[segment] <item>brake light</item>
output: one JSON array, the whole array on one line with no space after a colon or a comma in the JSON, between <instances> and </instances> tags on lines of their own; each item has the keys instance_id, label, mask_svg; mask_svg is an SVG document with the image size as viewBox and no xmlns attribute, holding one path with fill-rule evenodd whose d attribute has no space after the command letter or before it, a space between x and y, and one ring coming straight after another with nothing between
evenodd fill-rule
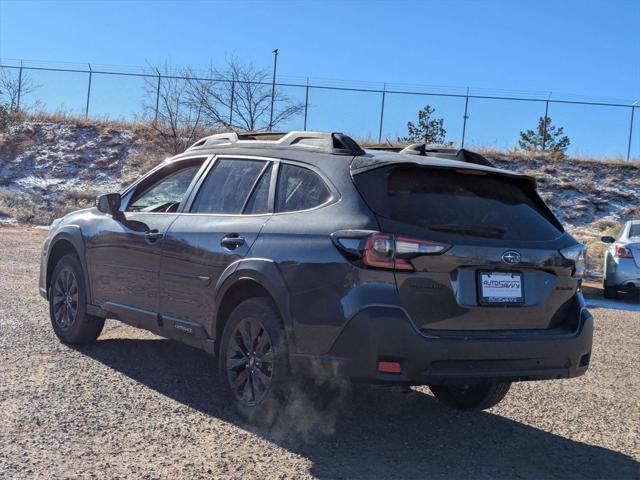
<instances>
[{"instance_id":1,"label":"brake light","mask_svg":"<svg viewBox=\"0 0 640 480\"><path fill-rule=\"evenodd\" d=\"M633 258L633 256L630 250L624 247L617 245L616 244L614 254L614 258L622 259L623 258Z\"/></svg>"},{"instance_id":2,"label":"brake light","mask_svg":"<svg viewBox=\"0 0 640 480\"><path fill-rule=\"evenodd\" d=\"M419 239L383 233L375 233L368 236L366 241L362 258L364 264L371 267L414 271L414 269L409 260L417 256L439 254L450 248L451 245Z\"/></svg>"}]
</instances>

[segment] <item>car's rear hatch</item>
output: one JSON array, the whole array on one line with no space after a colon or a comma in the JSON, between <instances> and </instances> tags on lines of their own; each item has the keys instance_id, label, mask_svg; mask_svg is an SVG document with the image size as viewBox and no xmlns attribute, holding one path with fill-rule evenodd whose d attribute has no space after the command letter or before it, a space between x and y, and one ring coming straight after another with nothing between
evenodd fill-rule
<instances>
[{"instance_id":1,"label":"car's rear hatch","mask_svg":"<svg viewBox=\"0 0 640 480\"><path fill-rule=\"evenodd\" d=\"M444 253L408 255L413 271L396 269L395 277L402 304L421 331L462 331L511 330L556 328L563 322L573 304L578 282L573 276L573 263L566 260L558 250L575 244L537 194L534 180L528 177L496 169L475 166L453 161L402 161L399 155L398 162L352 170L352 177L363 198L376 215L382 232L393 235L397 243L409 239L420 239L447 245Z\"/></svg>"}]
</instances>

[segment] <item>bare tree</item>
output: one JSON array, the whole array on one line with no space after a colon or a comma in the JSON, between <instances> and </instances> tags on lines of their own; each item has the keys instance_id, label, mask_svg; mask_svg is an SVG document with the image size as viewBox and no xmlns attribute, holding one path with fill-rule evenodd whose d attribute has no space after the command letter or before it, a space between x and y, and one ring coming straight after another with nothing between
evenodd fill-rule
<instances>
[{"instance_id":1,"label":"bare tree","mask_svg":"<svg viewBox=\"0 0 640 480\"><path fill-rule=\"evenodd\" d=\"M143 102L143 106L145 118L150 121L153 128L169 146L174 153L179 153L197 140L202 134L202 107L190 101L187 84L167 63L161 69L155 68L155 75L151 74L145 78L145 96Z\"/></svg>"},{"instance_id":2,"label":"bare tree","mask_svg":"<svg viewBox=\"0 0 640 480\"><path fill-rule=\"evenodd\" d=\"M17 71L4 68L0 70L0 104L4 105L8 111L17 111L20 107L21 100L27 95L34 92L39 87L23 69L22 75Z\"/></svg>"},{"instance_id":3,"label":"bare tree","mask_svg":"<svg viewBox=\"0 0 640 480\"><path fill-rule=\"evenodd\" d=\"M230 58L222 70L211 65L206 74L208 81L198 77L191 68L187 70L190 102L193 108L202 108L202 115L208 127L246 131L266 131L269 127L271 101L271 71L264 69L258 69L251 63L243 64L234 58ZM295 101L276 87L274 97L274 110L272 128L303 112L304 104Z\"/></svg>"}]
</instances>

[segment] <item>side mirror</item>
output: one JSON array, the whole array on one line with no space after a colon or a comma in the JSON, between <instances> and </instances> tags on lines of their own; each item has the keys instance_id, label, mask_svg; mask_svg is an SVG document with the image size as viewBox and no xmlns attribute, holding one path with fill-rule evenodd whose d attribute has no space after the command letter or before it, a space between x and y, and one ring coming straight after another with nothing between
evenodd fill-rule
<instances>
[{"instance_id":1,"label":"side mirror","mask_svg":"<svg viewBox=\"0 0 640 480\"><path fill-rule=\"evenodd\" d=\"M107 194L99 195L96 200L96 206L99 211L103 213L108 214L114 215L118 212L121 202L121 195L118 193L111 193Z\"/></svg>"},{"instance_id":2,"label":"side mirror","mask_svg":"<svg viewBox=\"0 0 640 480\"><path fill-rule=\"evenodd\" d=\"M615 242L615 238L611 236L602 236L601 239L602 242L610 244Z\"/></svg>"}]
</instances>

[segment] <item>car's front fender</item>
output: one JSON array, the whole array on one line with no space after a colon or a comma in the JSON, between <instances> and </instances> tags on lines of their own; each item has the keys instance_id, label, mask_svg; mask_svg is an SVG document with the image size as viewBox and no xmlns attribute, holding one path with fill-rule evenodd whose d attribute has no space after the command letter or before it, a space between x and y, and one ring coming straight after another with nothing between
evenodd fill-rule
<instances>
[{"instance_id":1,"label":"car's front fender","mask_svg":"<svg viewBox=\"0 0 640 480\"><path fill-rule=\"evenodd\" d=\"M82 267L86 287L87 303L91 304L91 294L90 281L86 261L86 250L84 240L80 226L73 224L60 226L45 242L41 267L40 284L40 289L42 293L48 296L49 283L51 274L61 256L70 252L69 245L73 250L73 252L77 255Z\"/></svg>"}]
</instances>

